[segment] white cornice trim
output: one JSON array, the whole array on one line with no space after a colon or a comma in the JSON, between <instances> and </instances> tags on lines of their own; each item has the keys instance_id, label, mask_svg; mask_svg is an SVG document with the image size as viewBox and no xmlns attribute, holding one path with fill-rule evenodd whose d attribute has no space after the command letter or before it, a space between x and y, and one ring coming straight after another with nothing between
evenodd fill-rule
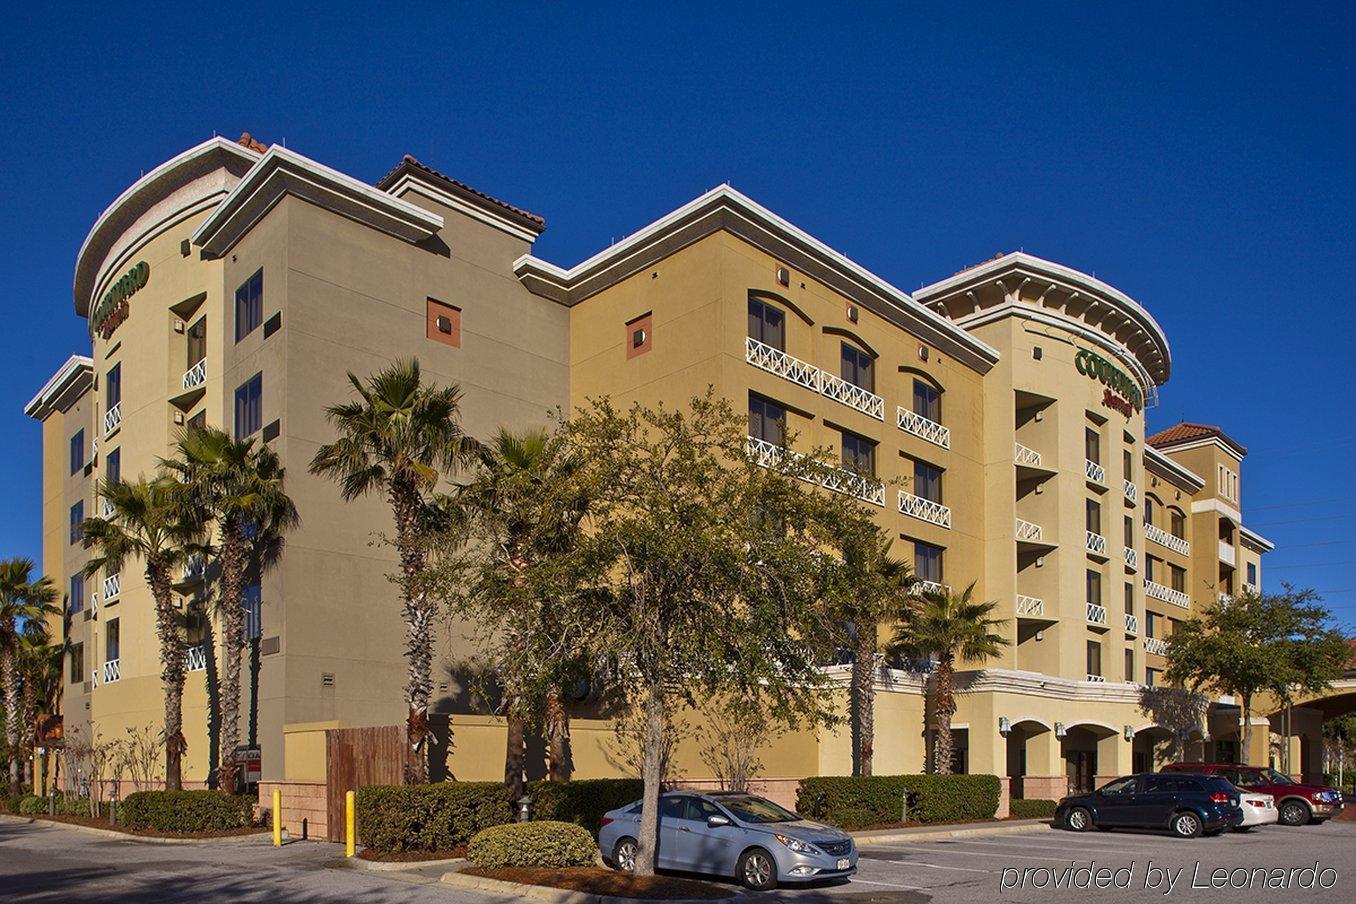
<instances>
[{"instance_id":1,"label":"white cornice trim","mask_svg":"<svg viewBox=\"0 0 1356 904\"><path fill-rule=\"evenodd\" d=\"M512 220L482 206L471 204L434 184L413 174L408 173L400 177L386 192L394 197L402 199L408 194L416 194L443 205L478 221L499 229L515 238L531 243L535 241L539 233L528 230Z\"/></svg>"},{"instance_id":2,"label":"white cornice trim","mask_svg":"<svg viewBox=\"0 0 1356 904\"><path fill-rule=\"evenodd\" d=\"M1192 513L1211 512L1216 512L1230 518L1237 526L1242 524L1242 516L1240 510L1216 498L1209 498L1193 502L1191 506Z\"/></svg>"},{"instance_id":3,"label":"white cornice trim","mask_svg":"<svg viewBox=\"0 0 1356 904\"><path fill-rule=\"evenodd\" d=\"M1152 446L1146 445L1144 449L1144 458L1145 466L1171 482L1186 484L1182 488L1187 490L1193 494L1202 490L1205 485L1205 480L1176 462Z\"/></svg>"},{"instance_id":4,"label":"white cornice trim","mask_svg":"<svg viewBox=\"0 0 1356 904\"><path fill-rule=\"evenodd\" d=\"M93 359L87 356L71 355L24 407L24 414L41 421L60 406L60 401L74 391L77 396L92 385Z\"/></svg>"},{"instance_id":5,"label":"white cornice trim","mask_svg":"<svg viewBox=\"0 0 1356 904\"><path fill-rule=\"evenodd\" d=\"M354 178L280 146L273 145L193 234L191 241L211 257L223 256L284 196L291 194L334 212L411 243L428 238L443 227L443 218L435 213L381 191Z\"/></svg>"},{"instance_id":6,"label":"white cornice trim","mask_svg":"<svg viewBox=\"0 0 1356 904\"><path fill-rule=\"evenodd\" d=\"M1244 455L1217 436L1209 436L1200 439L1169 444L1164 447L1167 452L1183 451L1214 446L1225 453L1236 461L1241 463Z\"/></svg>"},{"instance_id":7,"label":"white cornice trim","mask_svg":"<svg viewBox=\"0 0 1356 904\"><path fill-rule=\"evenodd\" d=\"M999 352L945 318L917 303L912 297L726 184L709 191L568 270L528 254L515 261L515 272L530 291L567 305L576 304L701 238L724 229L837 291L981 373L987 372L1000 358Z\"/></svg>"},{"instance_id":8,"label":"white cornice trim","mask_svg":"<svg viewBox=\"0 0 1356 904\"><path fill-rule=\"evenodd\" d=\"M1269 552L1275 549L1275 544L1271 541L1249 528L1240 525L1239 530L1240 536L1244 542L1252 546L1259 552Z\"/></svg>"}]
</instances>

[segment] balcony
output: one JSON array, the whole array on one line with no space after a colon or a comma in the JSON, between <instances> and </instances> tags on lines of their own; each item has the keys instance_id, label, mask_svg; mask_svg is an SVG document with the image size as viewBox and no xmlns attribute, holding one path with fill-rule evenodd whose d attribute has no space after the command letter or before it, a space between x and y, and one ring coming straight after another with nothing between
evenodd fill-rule
<instances>
[{"instance_id":1,"label":"balcony","mask_svg":"<svg viewBox=\"0 0 1356 904\"><path fill-rule=\"evenodd\" d=\"M1136 503L1138 499L1138 486L1129 479L1123 479L1123 494L1127 502L1132 505Z\"/></svg>"},{"instance_id":2,"label":"balcony","mask_svg":"<svg viewBox=\"0 0 1356 904\"><path fill-rule=\"evenodd\" d=\"M103 599L107 602L117 598L120 593L120 572L115 574L105 577L102 583L102 591Z\"/></svg>"},{"instance_id":3,"label":"balcony","mask_svg":"<svg viewBox=\"0 0 1356 904\"><path fill-rule=\"evenodd\" d=\"M884 420L884 400L879 396L751 337L746 337L746 362L768 372L860 411L878 420Z\"/></svg>"},{"instance_id":4,"label":"balcony","mask_svg":"<svg viewBox=\"0 0 1356 904\"><path fill-rule=\"evenodd\" d=\"M1125 564L1125 567L1132 572L1137 570L1138 564L1138 555L1136 550L1131 547L1125 547L1123 551Z\"/></svg>"},{"instance_id":5,"label":"balcony","mask_svg":"<svg viewBox=\"0 0 1356 904\"><path fill-rule=\"evenodd\" d=\"M950 432L948 428L912 411L899 407L897 411L897 425L900 430L911 434L946 449L950 449Z\"/></svg>"},{"instance_id":6,"label":"balcony","mask_svg":"<svg viewBox=\"0 0 1356 904\"><path fill-rule=\"evenodd\" d=\"M191 390L205 383L207 372L207 359L203 358L185 372L182 378L182 388L185 390Z\"/></svg>"},{"instance_id":7,"label":"balcony","mask_svg":"<svg viewBox=\"0 0 1356 904\"><path fill-rule=\"evenodd\" d=\"M1253 594L1257 594L1259 590L1256 584L1243 583L1243 589L1245 593Z\"/></svg>"},{"instance_id":8,"label":"balcony","mask_svg":"<svg viewBox=\"0 0 1356 904\"><path fill-rule=\"evenodd\" d=\"M109 499L105 498L101 500L101 518L108 519L112 517L115 509L113 504Z\"/></svg>"},{"instance_id":9,"label":"balcony","mask_svg":"<svg viewBox=\"0 0 1356 904\"><path fill-rule=\"evenodd\" d=\"M1026 466L1038 468L1042 467L1042 457L1040 453L1026 446L1019 442L1014 442L1014 460L1016 464Z\"/></svg>"},{"instance_id":10,"label":"balcony","mask_svg":"<svg viewBox=\"0 0 1356 904\"><path fill-rule=\"evenodd\" d=\"M1166 641L1160 638L1148 637L1144 637L1144 648L1146 653L1162 656L1166 655L1167 651L1167 645Z\"/></svg>"},{"instance_id":11,"label":"balcony","mask_svg":"<svg viewBox=\"0 0 1356 904\"><path fill-rule=\"evenodd\" d=\"M911 589L915 595L919 595L927 593L941 593L950 589L946 585L933 581L922 579L918 579L913 582Z\"/></svg>"},{"instance_id":12,"label":"balcony","mask_svg":"<svg viewBox=\"0 0 1356 904\"><path fill-rule=\"evenodd\" d=\"M1044 603L1042 599L1020 594L1016 596L1016 615L1019 617L1042 617L1044 614Z\"/></svg>"},{"instance_id":13,"label":"balcony","mask_svg":"<svg viewBox=\"0 0 1356 904\"><path fill-rule=\"evenodd\" d=\"M1234 545L1225 540L1218 541L1218 557L1221 562L1232 567L1236 565L1236 549Z\"/></svg>"},{"instance_id":14,"label":"balcony","mask_svg":"<svg viewBox=\"0 0 1356 904\"><path fill-rule=\"evenodd\" d=\"M898 508L900 513L950 530L951 524L951 510L946 506L900 490Z\"/></svg>"},{"instance_id":15,"label":"balcony","mask_svg":"<svg viewBox=\"0 0 1356 904\"><path fill-rule=\"evenodd\" d=\"M1103 627L1107 627L1107 612L1104 606L1090 602L1086 603L1086 619L1089 624Z\"/></svg>"},{"instance_id":16,"label":"balcony","mask_svg":"<svg viewBox=\"0 0 1356 904\"><path fill-rule=\"evenodd\" d=\"M1184 556L1190 556L1190 543L1183 538L1177 537L1151 524L1146 523L1144 527L1146 539Z\"/></svg>"},{"instance_id":17,"label":"balcony","mask_svg":"<svg viewBox=\"0 0 1356 904\"><path fill-rule=\"evenodd\" d=\"M1097 533L1090 530L1085 530L1085 544L1087 551L1091 554L1105 558L1107 555L1107 541L1105 537Z\"/></svg>"},{"instance_id":18,"label":"balcony","mask_svg":"<svg viewBox=\"0 0 1356 904\"><path fill-rule=\"evenodd\" d=\"M1124 621L1125 633L1128 635L1137 635L1139 627L1138 623L1138 619L1136 615L1129 613L1124 613Z\"/></svg>"},{"instance_id":19,"label":"balcony","mask_svg":"<svg viewBox=\"0 0 1356 904\"><path fill-rule=\"evenodd\" d=\"M1043 531L1041 526L1018 517L1015 521L1015 536L1017 541L1038 544L1044 544Z\"/></svg>"},{"instance_id":20,"label":"balcony","mask_svg":"<svg viewBox=\"0 0 1356 904\"><path fill-rule=\"evenodd\" d=\"M103 420L104 435L107 436L114 432L119 426L121 422L121 404L120 401L105 412Z\"/></svg>"},{"instance_id":21,"label":"balcony","mask_svg":"<svg viewBox=\"0 0 1356 904\"><path fill-rule=\"evenodd\" d=\"M824 468L820 479L812 481L810 477L802 476L804 480L819 483L829 490L853 496L875 505L884 506L884 484L878 480L846 470L833 468ZM756 464L765 467L778 467L786 460L798 461L803 459L802 455L771 442L750 435L747 439L747 453Z\"/></svg>"},{"instance_id":22,"label":"balcony","mask_svg":"<svg viewBox=\"0 0 1356 904\"><path fill-rule=\"evenodd\" d=\"M1232 604L1235 600L1234 596L1228 593L1220 592L1218 595L1218 600L1220 608L1226 608Z\"/></svg>"},{"instance_id":23,"label":"balcony","mask_svg":"<svg viewBox=\"0 0 1356 904\"><path fill-rule=\"evenodd\" d=\"M107 660L103 665L102 676L102 680L104 684L115 682L120 680L120 658Z\"/></svg>"},{"instance_id":24,"label":"balcony","mask_svg":"<svg viewBox=\"0 0 1356 904\"><path fill-rule=\"evenodd\" d=\"M1089 673L1087 676L1087 681L1093 683L1105 683L1106 680L1104 676L1100 675L1096 675Z\"/></svg>"},{"instance_id":25,"label":"balcony","mask_svg":"<svg viewBox=\"0 0 1356 904\"><path fill-rule=\"evenodd\" d=\"M1089 459L1085 459L1085 474L1087 480L1098 485L1105 486L1106 480L1105 469L1100 464Z\"/></svg>"},{"instance_id":26,"label":"balcony","mask_svg":"<svg viewBox=\"0 0 1356 904\"><path fill-rule=\"evenodd\" d=\"M1151 598L1155 599L1186 609L1190 608L1190 600L1186 593L1157 583L1146 578L1144 584L1146 595Z\"/></svg>"},{"instance_id":27,"label":"balcony","mask_svg":"<svg viewBox=\"0 0 1356 904\"><path fill-rule=\"evenodd\" d=\"M878 420L884 421L884 398L841 378L820 370L819 381L819 391L827 397L862 412Z\"/></svg>"},{"instance_id":28,"label":"balcony","mask_svg":"<svg viewBox=\"0 0 1356 904\"><path fill-rule=\"evenodd\" d=\"M206 650L204 645L198 644L187 649L186 667L188 672L205 671L207 663L206 656Z\"/></svg>"},{"instance_id":29,"label":"balcony","mask_svg":"<svg viewBox=\"0 0 1356 904\"><path fill-rule=\"evenodd\" d=\"M91 673L91 687L96 688L100 685L100 670L96 667Z\"/></svg>"}]
</instances>

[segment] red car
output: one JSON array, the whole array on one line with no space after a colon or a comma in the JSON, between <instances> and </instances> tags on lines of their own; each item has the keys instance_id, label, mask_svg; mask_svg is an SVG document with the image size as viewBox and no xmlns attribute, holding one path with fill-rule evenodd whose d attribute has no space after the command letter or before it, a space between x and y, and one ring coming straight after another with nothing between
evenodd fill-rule
<instances>
[{"instance_id":1,"label":"red car","mask_svg":"<svg viewBox=\"0 0 1356 904\"><path fill-rule=\"evenodd\" d=\"M1290 826L1300 826L1311 822L1320 823L1339 814L1344 809L1340 791L1324 786L1298 783L1271 768L1232 764L1176 763L1162 767L1163 772L1188 772L1225 778L1240 789L1268 794L1274 797L1280 823Z\"/></svg>"}]
</instances>

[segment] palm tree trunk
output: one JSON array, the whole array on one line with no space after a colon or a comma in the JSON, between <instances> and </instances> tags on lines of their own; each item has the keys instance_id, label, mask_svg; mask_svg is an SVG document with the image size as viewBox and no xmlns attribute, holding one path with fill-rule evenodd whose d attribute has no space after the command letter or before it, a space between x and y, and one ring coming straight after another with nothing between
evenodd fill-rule
<instances>
[{"instance_id":1,"label":"palm tree trunk","mask_svg":"<svg viewBox=\"0 0 1356 904\"><path fill-rule=\"evenodd\" d=\"M506 724L505 782L511 801L516 802L524 795L525 739L525 725L521 713L521 699L518 694L511 692L505 696L504 708Z\"/></svg>"},{"instance_id":2,"label":"palm tree trunk","mask_svg":"<svg viewBox=\"0 0 1356 904\"><path fill-rule=\"evenodd\" d=\"M568 751L569 735L569 725L567 713L558 687L553 687L547 692L546 705L548 740L548 780L553 781L567 781L569 777Z\"/></svg>"},{"instance_id":3,"label":"palm tree trunk","mask_svg":"<svg viewBox=\"0 0 1356 904\"><path fill-rule=\"evenodd\" d=\"M237 791L238 769L235 752L239 744L239 730L241 699L241 655L245 645L244 632L243 590L246 561L246 541L240 524L229 518L223 525L221 554L222 576L221 632L225 644L220 685L219 788L226 793L233 794Z\"/></svg>"},{"instance_id":4,"label":"palm tree trunk","mask_svg":"<svg viewBox=\"0 0 1356 904\"><path fill-rule=\"evenodd\" d=\"M877 649L877 633L875 624L860 624L857 629L857 646L853 662L851 680L852 708L857 737L857 763L858 775L872 776L874 745L874 696L875 660Z\"/></svg>"},{"instance_id":5,"label":"palm tree trunk","mask_svg":"<svg viewBox=\"0 0 1356 904\"><path fill-rule=\"evenodd\" d=\"M401 564L403 600L402 615L406 628L407 682L405 692L407 707L407 747L405 767L405 784L420 784L428 781L427 747L429 702L432 691L432 611L427 594L417 583L424 570L424 554L419 545L420 512L421 502L417 488L404 482L392 482L389 497L396 523L397 546Z\"/></svg>"},{"instance_id":6,"label":"palm tree trunk","mask_svg":"<svg viewBox=\"0 0 1356 904\"><path fill-rule=\"evenodd\" d=\"M6 717L5 732L9 762L8 775L9 795L19 795L21 791L19 746L22 725L21 694L18 684L17 665L15 651L10 643L0 640L0 675L3 679L5 694L5 711ZM13 631L5 631L0 638L13 636Z\"/></svg>"},{"instance_id":7,"label":"palm tree trunk","mask_svg":"<svg viewBox=\"0 0 1356 904\"><path fill-rule=\"evenodd\" d=\"M937 727L934 760L934 772L941 775L950 775L952 771L953 742L951 724L952 717L956 709L953 690L953 657L948 654L939 657L935 674L936 712Z\"/></svg>"},{"instance_id":8,"label":"palm tree trunk","mask_svg":"<svg viewBox=\"0 0 1356 904\"><path fill-rule=\"evenodd\" d=\"M163 563L148 562L145 573L156 604L156 627L161 650L162 680L164 691L164 739L166 754L165 790L182 790L182 774L181 763L186 744L182 729L182 703L186 672L186 655L185 642L178 624L178 615L173 605L172 591L168 569Z\"/></svg>"}]
</instances>

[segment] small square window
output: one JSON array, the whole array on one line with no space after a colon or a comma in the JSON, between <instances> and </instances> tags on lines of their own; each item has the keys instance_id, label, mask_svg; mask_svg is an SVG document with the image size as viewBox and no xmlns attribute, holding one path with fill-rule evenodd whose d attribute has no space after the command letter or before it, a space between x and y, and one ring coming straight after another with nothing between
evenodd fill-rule
<instances>
[{"instance_id":1,"label":"small square window","mask_svg":"<svg viewBox=\"0 0 1356 904\"><path fill-rule=\"evenodd\" d=\"M461 329L461 312L458 308L429 297L426 302L426 338L454 347L460 347Z\"/></svg>"},{"instance_id":2,"label":"small square window","mask_svg":"<svg viewBox=\"0 0 1356 904\"><path fill-rule=\"evenodd\" d=\"M652 347L652 313L647 313L630 321L626 324L627 346L627 358L629 359L648 352Z\"/></svg>"}]
</instances>

